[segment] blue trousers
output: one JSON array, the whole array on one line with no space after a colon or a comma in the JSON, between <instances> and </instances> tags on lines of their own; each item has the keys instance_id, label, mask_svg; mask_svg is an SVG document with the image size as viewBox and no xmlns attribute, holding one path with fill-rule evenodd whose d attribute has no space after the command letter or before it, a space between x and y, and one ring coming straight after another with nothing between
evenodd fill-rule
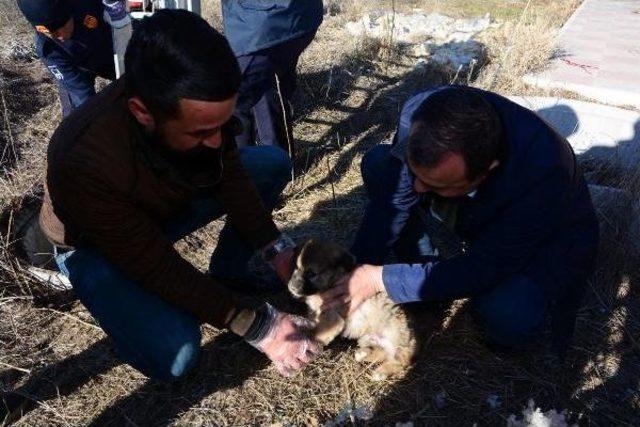
<instances>
[{"instance_id":1,"label":"blue trousers","mask_svg":"<svg viewBox=\"0 0 640 427\"><path fill-rule=\"evenodd\" d=\"M80 247L75 250L58 255L56 260L61 271L69 277L74 290L82 302L113 342L120 358L149 377L169 381L180 377L194 365L199 355L201 335L198 319L191 314L168 303L131 280L103 256L90 248ZM284 151L275 147L248 147L240 150L241 161L255 183L267 208L272 209L287 182L291 165L288 157ZM252 248L242 240L230 226L225 225L220 235L218 244L211 258L210 270L222 276L231 276L242 270L253 253ZM225 214L217 199L212 198L200 198L164 226L167 237L175 241Z\"/></svg>"},{"instance_id":2,"label":"blue trousers","mask_svg":"<svg viewBox=\"0 0 640 427\"><path fill-rule=\"evenodd\" d=\"M314 32L270 48L246 55L239 56L237 59L241 69L242 77L235 114L243 124L244 132L236 137L236 141L239 147L254 145L258 141L261 145L278 146L288 152L293 150L293 145L289 148L289 141L293 142L291 130L291 111L290 102L295 89L297 76L296 69L299 57L315 36ZM278 86L276 82L276 75L278 79L282 103L278 92ZM293 157L294 153L289 154Z\"/></svg>"},{"instance_id":3,"label":"blue trousers","mask_svg":"<svg viewBox=\"0 0 640 427\"><path fill-rule=\"evenodd\" d=\"M414 263L428 262L437 260L439 253L426 231L424 216L418 215L418 209L423 209L408 193L410 189L404 163L390 154L391 145L377 145L364 156L361 165L363 180L370 199L353 245L352 251L361 262L373 262L382 263L390 247L396 253L399 262ZM511 349L522 347L531 342L542 330L545 324L549 307L549 302L543 291L543 287L532 278L518 274L498 284L489 291L476 295L470 295L473 309L490 342L500 347ZM404 216L403 226L393 223ZM424 215L429 215L428 209L424 209ZM407 207L403 209L403 201L407 202Z\"/></svg>"}]
</instances>

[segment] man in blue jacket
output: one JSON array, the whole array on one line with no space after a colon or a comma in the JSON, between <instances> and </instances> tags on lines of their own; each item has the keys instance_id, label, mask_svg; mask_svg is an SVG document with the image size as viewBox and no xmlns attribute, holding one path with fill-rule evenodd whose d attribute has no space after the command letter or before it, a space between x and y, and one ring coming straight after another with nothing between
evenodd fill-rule
<instances>
[{"instance_id":1,"label":"man in blue jacket","mask_svg":"<svg viewBox=\"0 0 640 427\"><path fill-rule=\"evenodd\" d=\"M323 17L323 0L222 0L222 10L225 34L236 56L242 72L242 82L237 103L236 114L243 123L245 131L235 139L240 147L252 145L258 140L261 145L279 146L293 156L292 136L290 120L291 116L290 101L296 86L296 68L300 55L313 39Z\"/></svg>"},{"instance_id":2,"label":"man in blue jacket","mask_svg":"<svg viewBox=\"0 0 640 427\"><path fill-rule=\"evenodd\" d=\"M366 154L362 162L363 179L370 199L353 247L354 253L362 264L335 289L324 295L326 307L349 303L351 311L367 298L379 292L386 292L394 302L439 301L469 298L490 342L498 348L511 349L522 348L541 332L550 313L555 348L562 353L573 331L576 311L593 267L598 243L598 224L587 187L569 143L534 113L498 95L473 88L447 86L415 95L403 107L394 145L378 145ZM391 249L395 250L399 263L382 265Z\"/></svg>"},{"instance_id":3,"label":"man in blue jacket","mask_svg":"<svg viewBox=\"0 0 640 427\"><path fill-rule=\"evenodd\" d=\"M63 116L67 116L73 109L79 106L96 93L95 88L95 78L99 76L112 81L115 77L111 28L103 19L104 8L100 0L18 0L18 5L22 13L36 30L35 46L38 55L51 74L57 81L62 108Z\"/></svg>"}]
</instances>

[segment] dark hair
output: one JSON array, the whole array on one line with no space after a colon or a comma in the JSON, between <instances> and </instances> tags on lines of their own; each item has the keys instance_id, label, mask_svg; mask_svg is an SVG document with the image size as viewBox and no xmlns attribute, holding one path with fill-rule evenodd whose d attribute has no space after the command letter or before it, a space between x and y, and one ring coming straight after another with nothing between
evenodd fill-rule
<instances>
[{"instance_id":1,"label":"dark hair","mask_svg":"<svg viewBox=\"0 0 640 427\"><path fill-rule=\"evenodd\" d=\"M166 10L161 10L146 18L135 28L125 54L126 85L129 96L139 96L152 113L165 117L177 114L179 100L183 98L204 101L224 101L237 93L240 84L241 74L235 57L226 39L197 14L183 10Z\"/></svg>"},{"instance_id":2,"label":"dark hair","mask_svg":"<svg viewBox=\"0 0 640 427\"><path fill-rule=\"evenodd\" d=\"M437 91L427 97L412 115L411 122L416 128L409 138L408 147L408 157L413 164L429 168L437 165L446 153L456 153L462 156L465 162L467 179L472 180L487 172L492 162L500 157L503 149L502 126L498 115L492 106L477 91L461 86L451 86Z\"/></svg>"},{"instance_id":3,"label":"dark hair","mask_svg":"<svg viewBox=\"0 0 640 427\"><path fill-rule=\"evenodd\" d=\"M17 4L22 13L29 22L34 26L44 26L50 31L55 31L63 27L72 17L71 9L68 0L17 0Z\"/></svg>"}]
</instances>

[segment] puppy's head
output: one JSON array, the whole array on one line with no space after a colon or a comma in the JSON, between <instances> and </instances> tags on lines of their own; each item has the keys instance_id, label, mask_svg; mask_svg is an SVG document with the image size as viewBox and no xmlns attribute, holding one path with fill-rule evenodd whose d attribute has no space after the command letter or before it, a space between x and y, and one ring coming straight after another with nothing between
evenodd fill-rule
<instances>
[{"instance_id":1,"label":"puppy's head","mask_svg":"<svg viewBox=\"0 0 640 427\"><path fill-rule=\"evenodd\" d=\"M288 284L289 291L298 298L318 293L333 287L338 280L355 268L355 258L345 249L334 243L312 239L296 247L296 268Z\"/></svg>"}]
</instances>

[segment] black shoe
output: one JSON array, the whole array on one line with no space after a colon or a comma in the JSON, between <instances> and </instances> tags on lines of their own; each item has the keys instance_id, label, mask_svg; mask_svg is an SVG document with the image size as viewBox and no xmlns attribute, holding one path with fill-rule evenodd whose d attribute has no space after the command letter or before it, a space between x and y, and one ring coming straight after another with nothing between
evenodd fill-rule
<instances>
[{"instance_id":1,"label":"black shoe","mask_svg":"<svg viewBox=\"0 0 640 427\"><path fill-rule=\"evenodd\" d=\"M58 268L54 257L56 250L55 246L50 242L42 230L39 223L39 209L24 209L17 215L12 236L12 240L18 243L17 252L17 256L25 261L28 265L26 272L42 284L51 289L58 291L66 291L72 288L68 278L61 273Z\"/></svg>"}]
</instances>

